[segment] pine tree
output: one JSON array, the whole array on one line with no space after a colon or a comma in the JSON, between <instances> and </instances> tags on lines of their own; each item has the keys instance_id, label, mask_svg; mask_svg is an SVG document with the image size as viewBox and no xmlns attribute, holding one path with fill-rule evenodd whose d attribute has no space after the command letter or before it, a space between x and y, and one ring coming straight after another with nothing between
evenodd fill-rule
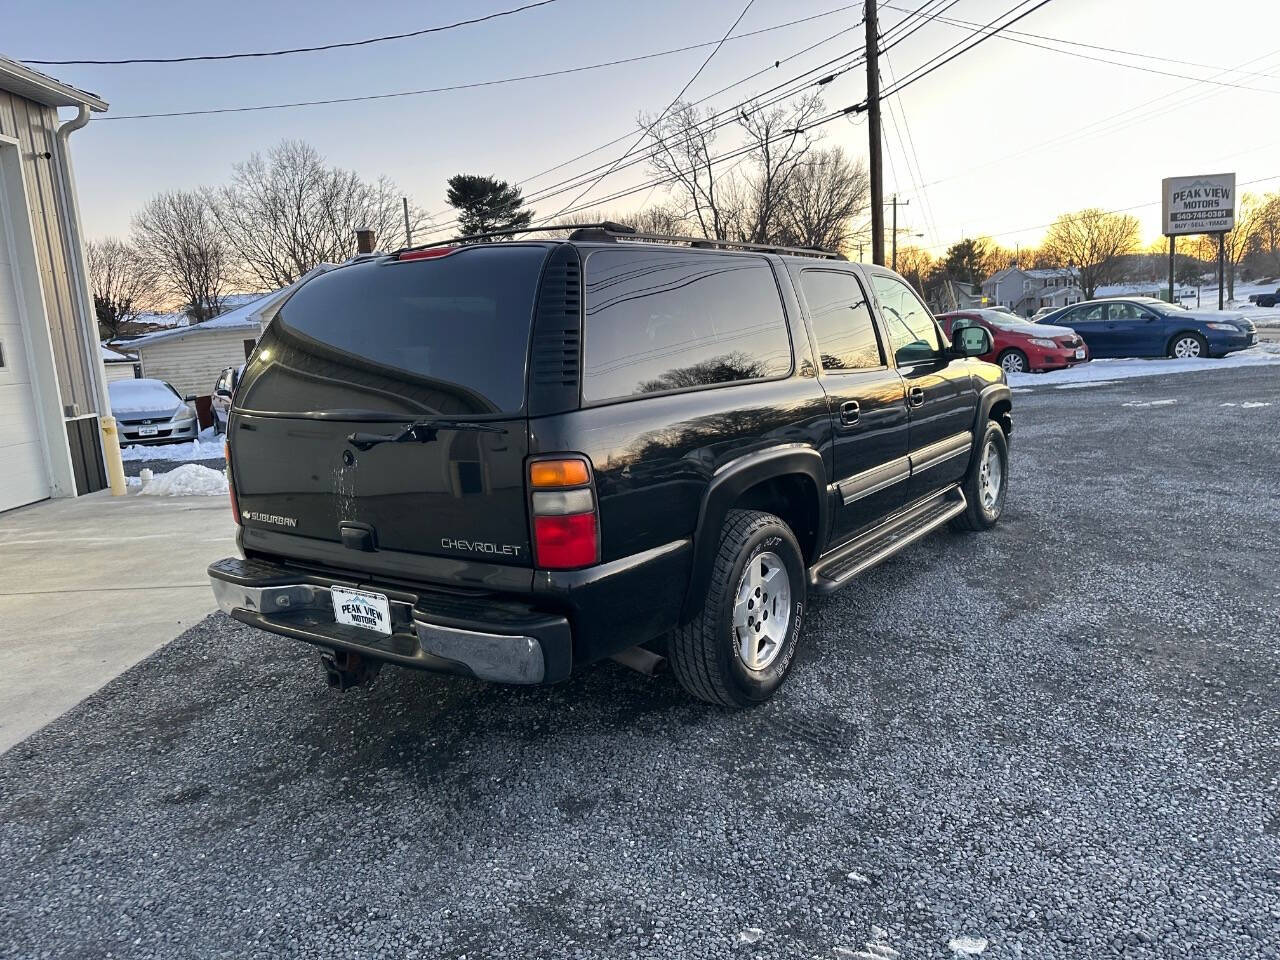
<instances>
[{"instance_id":1,"label":"pine tree","mask_svg":"<svg viewBox=\"0 0 1280 960\"><path fill-rule=\"evenodd\" d=\"M457 210L460 234L467 235L527 227L535 211L523 209L523 200L520 189L495 178L475 175L457 174L448 180L447 202Z\"/></svg>"}]
</instances>

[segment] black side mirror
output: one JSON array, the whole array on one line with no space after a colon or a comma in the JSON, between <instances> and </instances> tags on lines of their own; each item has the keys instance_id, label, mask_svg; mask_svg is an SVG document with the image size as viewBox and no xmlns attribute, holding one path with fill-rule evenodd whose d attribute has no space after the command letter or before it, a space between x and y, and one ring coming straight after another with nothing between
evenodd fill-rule
<instances>
[{"instance_id":1,"label":"black side mirror","mask_svg":"<svg viewBox=\"0 0 1280 960\"><path fill-rule=\"evenodd\" d=\"M230 401L232 398L232 392L229 390L224 388L220 388L215 391L215 395L220 398Z\"/></svg>"},{"instance_id":2,"label":"black side mirror","mask_svg":"<svg viewBox=\"0 0 1280 960\"><path fill-rule=\"evenodd\" d=\"M952 355L962 357L976 357L990 352L993 348L993 341L990 333L984 327L975 325L956 328L951 350Z\"/></svg>"},{"instance_id":3,"label":"black side mirror","mask_svg":"<svg viewBox=\"0 0 1280 960\"><path fill-rule=\"evenodd\" d=\"M197 401L197 395L191 394L183 397L184 402L193 403Z\"/></svg>"}]
</instances>

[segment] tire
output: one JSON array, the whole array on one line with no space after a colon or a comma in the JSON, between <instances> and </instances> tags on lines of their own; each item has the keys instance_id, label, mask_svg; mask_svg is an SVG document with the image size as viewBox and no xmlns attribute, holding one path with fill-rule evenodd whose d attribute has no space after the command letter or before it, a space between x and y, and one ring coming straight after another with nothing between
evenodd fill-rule
<instances>
[{"instance_id":1,"label":"tire","mask_svg":"<svg viewBox=\"0 0 1280 960\"><path fill-rule=\"evenodd\" d=\"M953 529L975 532L989 529L997 523L1002 513L1008 489L1008 444L1003 431L995 421L988 420L984 431L962 485L967 503L965 511L952 520ZM996 471L988 463L989 452L999 468L993 497L988 481Z\"/></svg>"},{"instance_id":2,"label":"tire","mask_svg":"<svg viewBox=\"0 0 1280 960\"><path fill-rule=\"evenodd\" d=\"M688 624L676 628L669 637L668 654L674 675L685 692L711 704L739 708L764 702L774 694L787 675L798 644L806 601L807 574L800 548L790 528L775 515L755 510L730 510L723 525L703 607ZM785 610L787 619L781 627L774 627Z\"/></svg>"},{"instance_id":3,"label":"tire","mask_svg":"<svg viewBox=\"0 0 1280 960\"><path fill-rule=\"evenodd\" d=\"M1023 373L1030 372L1029 362L1026 354L1019 350L1011 348L1002 352L997 359L999 364L1006 373Z\"/></svg>"},{"instance_id":4,"label":"tire","mask_svg":"<svg viewBox=\"0 0 1280 960\"><path fill-rule=\"evenodd\" d=\"M1208 344L1204 337L1196 333L1184 333L1175 335L1171 340L1167 350L1169 358L1200 358L1209 356Z\"/></svg>"}]
</instances>

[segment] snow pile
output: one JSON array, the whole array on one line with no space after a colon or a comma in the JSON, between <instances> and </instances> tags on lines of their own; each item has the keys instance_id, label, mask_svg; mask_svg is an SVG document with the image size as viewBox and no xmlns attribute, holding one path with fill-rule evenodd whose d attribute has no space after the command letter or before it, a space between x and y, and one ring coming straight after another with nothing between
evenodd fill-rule
<instances>
[{"instance_id":1,"label":"snow pile","mask_svg":"<svg viewBox=\"0 0 1280 960\"><path fill-rule=\"evenodd\" d=\"M223 459L224 453L223 438L215 434L212 428L207 428L201 432L196 440L183 443L156 445L134 445L122 448L122 460L154 460L183 462L197 460Z\"/></svg>"},{"instance_id":2,"label":"snow pile","mask_svg":"<svg viewBox=\"0 0 1280 960\"><path fill-rule=\"evenodd\" d=\"M163 496L211 496L228 495L228 484L224 474L199 464L187 463L167 473L158 475L143 487L140 493L144 495Z\"/></svg>"},{"instance_id":3,"label":"snow pile","mask_svg":"<svg viewBox=\"0 0 1280 960\"><path fill-rule=\"evenodd\" d=\"M1280 364L1280 343L1263 341L1245 350L1233 353L1224 358L1098 359L1069 368L1040 374L1024 373L1009 373L1007 377L1010 386L1053 386L1070 383L1092 383L1179 373L1202 372L1250 366Z\"/></svg>"},{"instance_id":4,"label":"snow pile","mask_svg":"<svg viewBox=\"0 0 1280 960\"><path fill-rule=\"evenodd\" d=\"M976 956L985 951L989 944L988 940L984 938L967 936L955 937L948 942L948 946L954 953L965 956Z\"/></svg>"}]
</instances>

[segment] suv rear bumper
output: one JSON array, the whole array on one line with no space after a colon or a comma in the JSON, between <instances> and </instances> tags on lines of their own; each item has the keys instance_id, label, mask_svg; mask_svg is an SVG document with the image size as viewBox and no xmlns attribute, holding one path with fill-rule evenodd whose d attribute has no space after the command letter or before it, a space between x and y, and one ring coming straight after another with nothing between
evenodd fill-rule
<instances>
[{"instance_id":1,"label":"suv rear bumper","mask_svg":"<svg viewBox=\"0 0 1280 960\"><path fill-rule=\"evenodd\" d=\"M402 666L465 675L498 682L532 684L556 682L568 677L572 659L572 638L568 618L507 602L479 601L468 595L415 593L366 581L323 576L260 560L232 557L211 563L208 572L219 607L241 623L326 648L354 652ZM335 623L329 587L335 585L386 593L391 607L392 633L387 635Z\"/></svg>"}]
</instances>

